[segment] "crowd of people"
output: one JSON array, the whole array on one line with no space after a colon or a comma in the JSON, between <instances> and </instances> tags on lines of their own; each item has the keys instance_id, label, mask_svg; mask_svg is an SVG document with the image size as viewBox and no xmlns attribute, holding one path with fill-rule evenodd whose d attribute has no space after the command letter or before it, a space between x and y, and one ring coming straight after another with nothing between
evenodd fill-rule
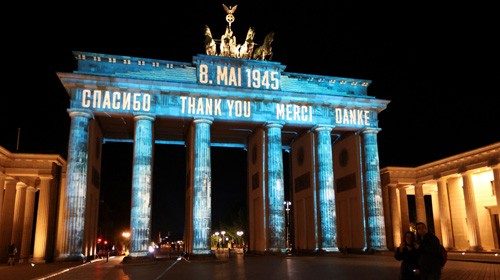
<instances>
[{"instance_id":1,"label":"crowd of people","mask_svg":"<svg viewBox=\"0 0 500 280\"><path fill-rule=\"evenodd\" d=\"M429 280L440 279L441 275L441 271L446 261L446 252L440 243L439 239L431 232L429 232L425 223L420 222L416 224L416 234L411 231L407 231L404 236L404 239L400 246L395 250L395 258L400 261L402 261L401 265L400 278L404 280L429 279Z\"/></svg>"}]
</instances>

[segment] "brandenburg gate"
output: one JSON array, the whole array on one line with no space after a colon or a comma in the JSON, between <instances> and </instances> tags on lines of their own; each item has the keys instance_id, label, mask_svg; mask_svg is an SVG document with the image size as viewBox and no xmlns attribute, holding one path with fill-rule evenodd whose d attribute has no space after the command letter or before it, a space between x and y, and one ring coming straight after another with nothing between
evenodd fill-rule
<instances>
[{"instance_id":1,"label":"brandenburg gate","mask_svg":"<svg viewBox=\"0 0 500 280\"><path fill-rule=\"evenodd\" d=\"M86 214L98 207L98 191L90 191L99 184L101 144L105 142L122 141L134 142L131 217L131 256L143 256L147 254L151 239L152 171L154 144L178 144L187 146L186 218L184 237L186 252L195 255L210 254L211 218L211 165L210 150L212 146L239 147L248 150L249 249L258 252L283 252L286 248L285 239L284 179L282 153L285 149L291 153L292 190L296 245L298 250L333 251L346 247L364 250L386 250L386 242L377 145L378 113L385 109L389 102L366 95L370 81L365 80L285 72L285 64L268 61L273 34L268 35L260 48L253 49L253 29L249 30L245 44L234 49L231 27L229 23L218 52L207 26L206 55L195 55L191 63L74 51L79 67L72 73L57 73L70 97L69 114L71 118L66 185L61 194L63 214L59 223L57 251L59 259L78 259L95 249L96 223L86 223Z\"/></svg>"}]
</instances>

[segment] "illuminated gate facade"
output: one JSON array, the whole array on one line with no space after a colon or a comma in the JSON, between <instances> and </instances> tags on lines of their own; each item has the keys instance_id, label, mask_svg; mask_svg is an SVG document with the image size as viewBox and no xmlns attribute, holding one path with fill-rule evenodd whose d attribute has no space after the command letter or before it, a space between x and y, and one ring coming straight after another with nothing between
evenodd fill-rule
<instances>
[{"instance_id":1,"label":"illuminated gate facade","mask_svg":"<svg viewBox=\"0 0 500 280\"><path fill-rule=\"evenodd\" d=\"M186 145L188 154L187 172L185 245L188 253L195 254L210 254L211 216L211 171L210 146L230 146L248 149L249 246L251 250L261 252L281 252L286 248L283 166L282 151L291 151L291 164L296 247L301 250L337 251L339 247L384 250L386 246L377 148L378 114L389 102L366 95L370 81L284 72L285 66L277 62L204 55L198 55L189 63L81 52L74 52L79 68L72 73L58 73L71 99L69 111L71 118L68 157L67 184L60 198L64 214L59 223L57 252L60 259L80 258L95 246L96 224L87 222L85 214L99 206L89 201L89 186L100 177L100 144L109 141L129 141L134 143L131 218L131 256L141 256L147 253L150 240L151 216L152 163L154 143Z\"/></svg>"}]
</instances>

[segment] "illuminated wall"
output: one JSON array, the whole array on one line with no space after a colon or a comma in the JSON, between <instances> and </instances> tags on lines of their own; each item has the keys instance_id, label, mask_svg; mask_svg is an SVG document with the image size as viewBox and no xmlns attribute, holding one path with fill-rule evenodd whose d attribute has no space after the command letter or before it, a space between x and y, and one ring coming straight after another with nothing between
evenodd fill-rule
<instances>
[{"instance_id":1,"label":"illuminated wall","mask_svg":"<svg viewBox=\"0 0 500 280\"><path fill-rule=\"evenodd\" d=\"M293 191L293 200L292 207L294 208L295 246L296 250L319 250L320 246L318 237L319 227L317 222L317 218L316 183L315 176L316 172L315 165L314 132L307 132L296 139L292 145L291 158L291 164Z\"/></svg>"},{"instance_id":2,"label":"illuminated wall","mask_svg":"<svg viewBox=\"0 0 500 280\"><path fill-rule=\"evenodd\" d=\"M363 200L361 186L362 171L360 159L360 137L357 135L346 135L335 143L333 151L334 153L334 166L336 197L337 203L336 203L338 231L338 246L340 249L345 247L363 250L367 248L365 238L366 232L363 219L365 210L363 206Z\"/></svg>"},{"instance_id":3,"label":"illuminated wall","mask_svg":"<svg viewBox=\"0 0 500 280\"><path fill-rule=\"evenodd\" d=\"M247 187L248 192L249 222L249 249L252 251L264 252L267 248L266 223L266 219L268 208L266 205L265 160L264 162L266 150L264 129L259 128L249 137L248 146L248 151L247 155L248 159L248 174L247 178L248 182Z\"/></svg>"},{"instance_id":4,"label":"illuminated wall","mask_svg":"<svg viewBox=\"0 0 500 280\"><path fill-rule=\"evenodd\" d=\"M492 206L496 205L496 198L493 183L494 179L492 170L485 170L485 171L477 173L473 175L474 192L476 203L476 210L478 215L479 229L486 229L481 231L481 244L484 250L492 250L498 247L494 239L498 239L496 231L494 231L492 222L493 221L487 206Z\"/></svg>"},{"instance_id":5,"label":"illuminated wall","mask_svg":"<svg viewBox=\"0 0 500 280\"><path fill-rule=\"evenodd\" d=\"M88 155L89 161L87 177L87 185L85 223L84 246L84 256L91 257L97 255L97 240L98 218L100 186L102 139L102 132L96 120L92 119L89 125L89 145Z\"/></svg>"}]
</instances>

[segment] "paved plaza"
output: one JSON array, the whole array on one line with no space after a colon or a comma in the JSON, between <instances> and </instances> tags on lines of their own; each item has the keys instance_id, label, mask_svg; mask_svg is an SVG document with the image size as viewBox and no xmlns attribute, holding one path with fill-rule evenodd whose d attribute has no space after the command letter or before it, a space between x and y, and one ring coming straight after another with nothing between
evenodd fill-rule
<instances>
[{"instance_id":1,"label":"paved plaza","mask_svg":"<svg viewBox=\"0 0 500 280\"><path fill-rule=\"evenodd\" d=\"M279 257L265 256L246 256L238 255L229 259L208 261L176 261L175 259L161 260L150 263L130 264L121 264L122 257L110 258L108 262L100 260L85 264L69 263L41 264L33 266L29 265L18 265L14 267L0 266L0 280L43 279L59 280L66 279L96 280L103 279L138 279L145 280L168 279L312 279L398 279L399 263L389 254L384 255L348 255L326 256ZM467 261L457 261L451 260L462 256L452 254L444 270L442 279L448 280L473 279L500 279L500 262L493 258L481 258L487 262ZM480 256L477 260L481 260Z\"/></svg>"}]
</instances>

